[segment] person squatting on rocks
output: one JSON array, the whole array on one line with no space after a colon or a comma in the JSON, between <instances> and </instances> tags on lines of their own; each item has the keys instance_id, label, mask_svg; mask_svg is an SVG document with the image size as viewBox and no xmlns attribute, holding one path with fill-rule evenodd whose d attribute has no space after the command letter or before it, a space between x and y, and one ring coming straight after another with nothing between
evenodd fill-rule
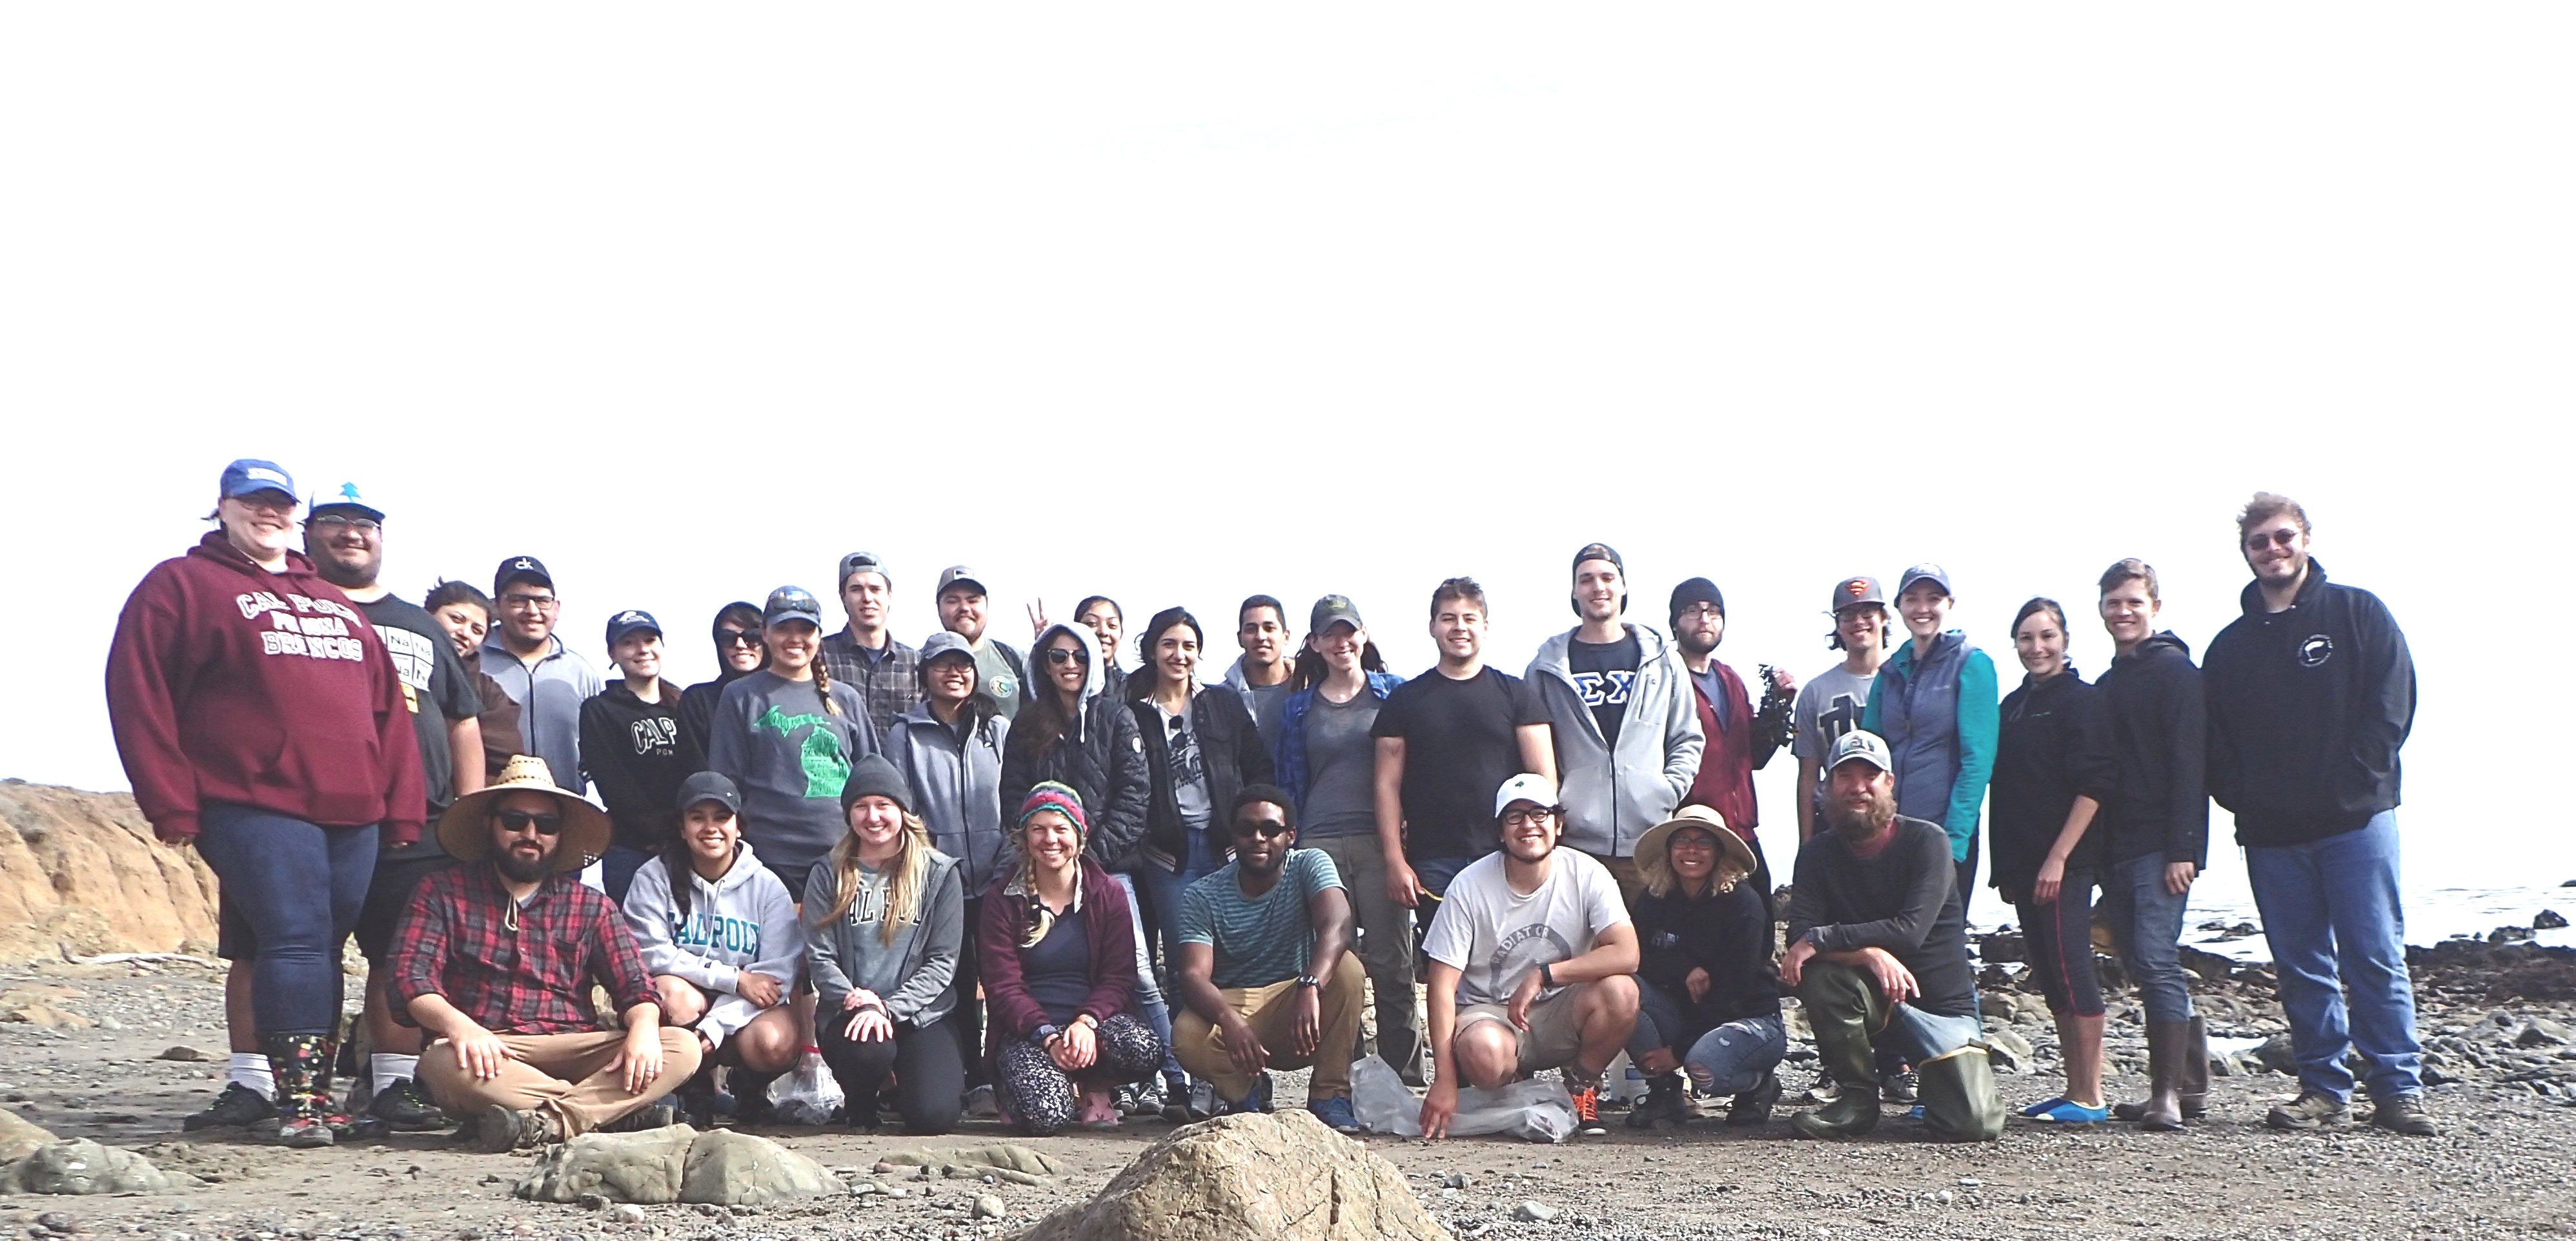
<instances>
[{"instance_id":1,"label":"person squatting on rocks","mask_svg":"<svg viewBox=\"0 0 2576 1241\"><path fill-rule=\"evenodd\" d=\"M1782 1090L1774 1069L1788 1051L1781 1013L1769 902L1749 878L1758 865L1754 853L1711 807L1691 804L1641 838L1636 849L1643 889L1631 906L1639 944L1638 1017L1626 1047L1632 1062L1649 1074L1649 1094L1632 1108L1627 1124L1638 1129L1690 1118L1683 1074L1704 1094L1734 1096L1727 1123L1746 1127L1765 1123Z\"/></svg>"},{"instance_id":2,"label":"person squatting on rocks","mask_svg":"<svg viewBox=\"0 0 2576 1241\"><path fill-rule=\"evenodd\" d=\"M715 1089L712 1071L718 1064L733 1067L733 1094L747 1105L737 1115L756 1118L771 1080L791 1066L800 1045L794 1013L787 1002L798 980L805 943L790 893L740 835L740 795L731 781L717 772L690 774L673 796L681 826L671 842L636 870L621 907L669 1024L694 1031L701 1051L701 1070L678 1094L686 1117L701 1128L713 1123Z\"/></svg>"},{"instance_id":3,"label":"person squatting on rocks","mask_svg":"<svg viewBox=\"0 0 2576 1241\"><path fill-rule=\"evenodd\" d=\"M1946 1137L1990 1139L2002 1132L2002 1108L1984 1052L1950 840L1939 824L1898 814L1889 748L1865 728L1838 740L1829 763L1829 831L1807 842L1796 863L1788 922L1790 941L1779 968L1780 979L1801 998L1821 1059L1839 1088L1832 1102L1790 1118L1797 1133L1817 1138L1860 1136L1878 1124L1880 1095L1874 1051L1891 1050L1915 1066L1927 1128Z\"/></svg>"},{"instance_id":4,"label":"person squatting on rocks","mask_svg":"<svg viewBox=\"0 0 2576 1241\"><path fill-rule=\"evenodd\" d=\"M1220 1105L1229 1112L1268 1112L1272 1105L1272 1070L1312 1067L1306 1107L1314 1116L1341 1133L1360 1131L1350 1096L1351 1053L1357 1045L1365 975L1352 947L1352 906L1329 857L1320 850L1296 848L1295 810L1284 790L1255 782L1233 794L1227 820L1235 859L1188 886L1173 932L1175 986L1187 1007L1175 1023L1175 1050L1187 1070L1210 1083Z\"/></svg>"},{"instance_id":5,"label":"person squatting on rocks","mask_svg":"<svg viewBox=\"0 0 2576 1241\"><path fill-rule=\"evenodd\" d=\"M1041 1136L1059 1132L1077 1119L1088 1129L1114 1129L1121 1123L1116 1088L1151 1077L1164 1059L1164 1042L1143 1018L1136 991L1136 928L1127 893L1087 852L1085 808L1073 788L1050 782L1037 785L1018 808L1015 869L999 877L982 901L978 932L989 1014L984 1051L1000 1111L1024 1133Z\"/></svg>"},{"instance_id":6,"label":"person squatting on rocks","mask_svg":"<svg viewBox=\"0 0 2576 1241\"><path fill-rule=\"evenodd\" d=\"M1442 1138L1458 1106L1461 1085L1492 1089L1542 1069L1562 1070L1582 1133L1600 1135L1599 1086L1603 1072L1628 1042L1638 1016L1638 945L1634 926L1608 869L1584 852L1559 845L1563 810L1552 782L1527 772L1505 781L1495 793L1493 816L1502 847L1457 873L1426 936L1428 1030L1436 1072L1420 1112L1425 1137Z\"/></svg>"},{"instance_id":7,"label":"person squatting on rocks","mask_svg":"<svg viewBox=\"0 0 2576 1241\"><path fill-rule=\"evenodd\" d=\"M428 803L409 693L375 626L305 555L289 548L297 505L291 476L272 462L244 459L221 473L213 529L185 554L155 566L136 587L120 615L105 678L111 727L139 808L163 841L193 844L222 883L226 905L242 914L257 948L247 962L252 1014L273 1083L281 1143L314 1147L373 1127L339 1112L330 1095L341 1013L340 945L358 924L383 843L417 840Z\"/></svg>"},{"instance_id":8,"label":"person squatting on rocks","mask_svg":"<svg viewBox=\"0 0 2576 1241\"><path fill-rule=\"evenodd\" d=\"M953 1128L962 1114L965 1079L962 1049L952 1023L960 998L956 972L964 941L964 896L959 863L934 848L900 772L883 756L870 753L852 766L839 795L847 826L840 841L812 869L803 900L807 970L818 995L816 1029L822 1057L845 1094L850 1124L872 1130L879 1122L879 1097L890 1092L898 1115L914 1134L941 1134Z\"/></svg>"},{"instance_id":9,"label":"person squatting on rocks","mask_svg":"<svg viewBox=\"0 0 2576 1241\"><path fill-rule=\"evenodd\" d=\"M604 812L554 783L542 759L522 755L488 788L458 800L438 822L439 842L459 863L422 880L397 930L387 995L399 1019L418 1025L433 1038L420 1057L420 1076L442 1109L473 1122L479 1148L494 1153L551 1143L612 1126L650 1128L672 1122L671 1110L658 1102L695 1074L700 1062L700 1041L687 1030L666 1024L640 951L617 908L575 873L607 846L612 831ZM603 1031L591 999L594 984L607 992L624 1031Z\"/></svg>"}]
</instances>

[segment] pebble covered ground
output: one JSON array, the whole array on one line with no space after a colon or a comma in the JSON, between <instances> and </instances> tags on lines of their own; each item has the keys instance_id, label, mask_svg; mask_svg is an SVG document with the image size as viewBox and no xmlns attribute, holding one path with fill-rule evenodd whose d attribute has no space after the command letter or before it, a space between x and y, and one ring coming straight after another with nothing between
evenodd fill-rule
<instances>
[{"instance_id":1,"label":"pebble covered ground","mask_svg":"<svg viewBox=\"0 0 2576 1241\"><path fill-rule=\"evenodd\" d=\"M2450 961L2446 985L2427 987L2423 1023L2438 1080L2429 1097L2443 1136L2410 1140L2356 1124L2314 1136L2266 1131L2261 1113L2296 1087L2264 1063L2277 1058L2278 1011L2243 978L2208 982L2201 1000L2234 1056L2213 1086L2211 1119L2175 1136L2113 1125L2070 1131L2017 1122L1997 1144L1946 1147L1913 1140L1919 1127L1892 1110L1876 1136L1828 1146L1789 1139L1784 1123L1746 1132L1703 1121L1680 1131L1630 1132L1612 1115L1612 1135L1545 1147L1497 1138L1437 1143L1371 1136L1366 1145L1396 1164L1434 1215L1464 1238L2056 1238L2285 1238L2550 1236L2576 1230L2576 1054L2567 1002L2495 1001L2480 962ZM987 1121L945 1139L802 1129L764 1131L875 1191L769 1209L530 1204L508 1196L531 1160L462 1151L442 1135L418 1135L297 1153L230 1136L182 1142L177 1120L208 1101L223 1079L219 971L181 962L0 969L0 1019L0 1044L0 1102L54 1133L143 1150L164 1167L209 1178L205 1187L161 1195L0 1198L0 1228L31 1241L128 1237L160 1241L613 1241L622 1238L979 1238L1005 1235L1097 1189L1168 1127L1140 1119L1121 1132L1028 1141L1076 1169L1048 1186L876 1173L875 1161L898 1150L1009 1136ZM2053 1093L2054 1038L2034 999L2012 989L2008 968L1990 970L1986 1011L1997 1043L2027 1048L2027 1065L1999 1079L2015 1106ZM2132 1006L2114 1005L2115 1093L2141 1093L2142 1044ZM1793 1096L1813 1075L1797 1063L1783 1069ZM207 1061L161 1059L174 1046L205 1051Z\"/></svg>"}]
</instances>

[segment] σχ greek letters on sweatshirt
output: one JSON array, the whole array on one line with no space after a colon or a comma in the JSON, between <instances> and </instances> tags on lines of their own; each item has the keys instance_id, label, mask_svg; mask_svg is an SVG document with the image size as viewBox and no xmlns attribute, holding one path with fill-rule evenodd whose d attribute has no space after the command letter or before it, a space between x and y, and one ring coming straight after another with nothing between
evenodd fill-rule
<instances>
[{"instance_id":1,"label":"\u03c3\u03c7 greek letters on sweatshirt","mask_svg":"<svg viewBox=\"0 0 2576 1241\"><path fill-rule=\"evenodd\" d=\"M724 688L709 728L707 767L732 779L742 794L742 832L771 865L793 875L818 862L847 831L838 798L854 761L878 749L864 705L850 687L834 681L829 692L838 713L828 710L814 680L791 681L765 669L747 674Z\"/></svg>"},{"instance_id":2,"label":"\u03c3\u03c7 greek letters on sweatshirt","mask_svg":"<svg viewBox=\"0 0 2576 1241\"><path fill-rule=\"evenodd\" d=\"M317 575L310 560L290 550L282 572L270 573L244 555L218 529L183 555L155 566L138 584L121 612L105 673L112 732L139 807L163 840L182 841L198 835L200 806L212 802L251 806L324 826L382 825L383 839L401 843L419 838L427 804L412 716L398 675L379 634L343 593Z\"/></svg>"},{"instance_id":3,"label":"\u03c3\u03c7 greek letters on sweatshirt","mask_svg":"<svg viewBox=\"0 0 2576 1241\"><path fill-rule=\"evenodd\" d=\"M911 920L898 925L889 943L882 935L887 913L888 875L860 868L861 891L841 917L825 918L837 901L840 886L836 870L828 857L813 867L804 899L807 965L823 1014L838 1013L848 993L862 987L882 997L890 1019L920 1028L944 1017L956 1006L956 969L964 940L964 893L956 860L934 849L928 852L923 886Z\"/></svg>"},{"instance_id":4,"label":"\u03c3\u03c7 greek letters on sweatshirt","mask_svg":"<svg viewBox=\"0 0 2576 1241\"><path fill-rule=\"evenodd\" d=\"M959 860L966 890L981 895L992 882L1009 849L999 794L1003 753L1012 719L995 713L969 725L969 714L962 712L956 723L941 722L926 699L897 716L882 751L903 775L913 793L916 812L928 828L937 849Z\"/></svg>"},{"instance_id":5,"label":"\u03c3\u03c7 greek letters on sweatshirt","mask_svg":"<svg viewBox=\"0 0 2576 1241\"><path fill-rule=\"evenodd\" d=\"M1974 841L1993 768L2000 721L1997 677L1992 661L1957 629L1938 634L1928 654L1918 658L1911 640L1900 645L1873 682L1861 725L1887 742L1893 762L1899 814L1940 824L1951 840L1954 861L1964 861Z\"/></svg>"},{"instance_id":6,"label":"\u03c3\u03c7 greek letters on sweatshirt","mask_svg":"<svg viewBox=\"0 0 2576 1241\"><path fill-rule=\"evenodd\" d=\"M1696 777L1705 743L1686 669L1661 634L1647 626L1630 623L1624 626L1640 640L1640 658L1614 751L1573 679L1570 655L1571 630L1543 642L1524 676L1547 704L1567 825L1562 843L1598 857L1631 857L1638 836L1669 818Z\"/></svg>"},{"instance_id":7,"label":"\u03c3\u03c7 greek letters on sweatshirt","mask_svg":"<svg viewBox=\"0 0 2576 1241\"><path fill-rule=\"evenodd\" d=\"M2399 750L2411 731L2417 683L2406 640L2385 603L2368 591L2327 581L2323 566L2314 559L2291 608L2267 612L2258 584L2248 584L2241 598L2242 615L2220 632L2207 649L2202 671L2207 702L2209 792L2235 815L2238 842L2249 848L2303 844L2356 829L2400 803Z\"/></svg>"},{"instance_id":8,"label":"\u03c3\u03c7 greek letters on sweatshirt","mask_svg":"<svg viewBox=\"0 0 2576 1241\"><path fill-rule=\"evenodd\" d=\"M717 1044L765 1011L739 995L740 976L746 971L766 975L780 984L782 1000L789 997L805 947L794 904L785 886L743 843L726 872L711 884L692 867L685 868L690 900L685 913L678 906L665 856L648 860L637 870L621 910L650 974L676 976L709 992L715 1001L694 1028Z\"/></svg>"}]
</instances>

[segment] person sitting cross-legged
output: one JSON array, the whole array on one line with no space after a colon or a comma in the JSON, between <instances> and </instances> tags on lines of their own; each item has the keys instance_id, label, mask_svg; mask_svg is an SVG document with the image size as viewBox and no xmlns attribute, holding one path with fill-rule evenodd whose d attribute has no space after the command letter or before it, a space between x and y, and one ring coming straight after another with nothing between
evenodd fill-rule
<instances>
[{"instance_id":1,"label":"person sitting cross-legged","mask_svg":"<svg viewBox=\"0 0 2576 1241\"><path fill-rule=\"evenodd\" d=\"M1823 1065L1839 1087L1832 1102L1792 1116L1791 1126L1807 1138L1854 1137L1873 1130L1881 1112L1876 1050L1900 1054L1917 1069L1925 1125L1941 1137L1993 1140L2003 1129L2002 1105L1984 1056L1952 846L1940 824L1897 814L1888 746L1872 732L1854 729L1835 742L1828 768L1827 830L1805 841L1797 857L1788 922L1790 941L1778 974L1801 998Z\"/></svg>"},{"instance_id":2,"label":"person sitting cross-legged","mask_svg":"<svg viewBox=\"0 0 2576 1241\"><path fill-rule=\"evenodd\" d=\"M493 1153L559 1141L602 1128L654 1127L672 1122L671 1110L658 1102L693 1075L702 1059L695 1035L665 1024L640 953L616 906L579 880L578 871L610 842L610 821L598 807L556 786L543 760L519 755L485 790L459 798L438 821L439 844L461 864L422 879L395 932L388 995L397 1019L433 1035L418 1064L420 1076L441 1108L473 1125L480 1148ZM602 1031L591 998L593 982L605 989L618 1010L624 1032Z\"/></svg>"},{"instance_id":3,"label":"person sitting cross-legged","mask_svg":"<svg viewBox=\"0 0 2576 1241\"><path fill-rule=\"evenodd\" d=\"M1637 935L1610 871L1584 852L1558 846L1563 816L1555 784L1541 775L1525 773L1509 779L1497 790L1495 812L1502 848L1458 871L1426 936L1428 1029L1436 1072L1420 1113L1425 1137L1443 1138L1464 1086L1492 1089L1545 1068L1562 1069L1581 1133L1602 1135L1598 1104L1600 1075L1631 1037L1639 1012Z\"/></svg>"},{"instance_id":4,"label":"person sitting cross-legged","mask_svg":"<svg viewBox=\"0 0 2576 1241\"><path fill-rule=\"evenodd\" d=\"M1267 1113L1273 1089L1268 1070L1312 1067L1308 1111L1341 1133L1360 1131L1349 1095L1351 1059L1362 1009L1364 970L1352 950L1353 909L1330 858L1320 850L1295 848L1294 813L1287 793L1269 784L1252 784L1237 793L1228 819L1235 859L1184 890L1175 937L1177 990L1188 1007L1175 1021L1175 1053L1188 1071L1210 1082L1226 1110Z\"/></svg>"}]
</instances>

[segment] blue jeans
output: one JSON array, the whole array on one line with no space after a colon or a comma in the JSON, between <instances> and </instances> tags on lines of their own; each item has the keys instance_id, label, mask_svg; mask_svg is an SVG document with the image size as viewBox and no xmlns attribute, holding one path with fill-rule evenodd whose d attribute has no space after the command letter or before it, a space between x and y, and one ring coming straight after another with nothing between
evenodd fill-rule
<instances>
[{"instance_id":1,"label":"blue jeans","mask_svg":"<svg viewBox=\"0 0 2576 1241\"><path fill-rule=\"evenodd\" d=\"M1145 860L1132 875L1136 884L1144 890L1163 958L1167 965L1176 959L1176 935L1183 894L1190 884L1223 867L1227 860L1226 849L1209 830L1188 830L1188 854L1178 871L1171 871L1150 860Z\"/></svg>"},{"instance_id":2,"label":"blue jeans","mask_svg":"<svg viewBox=\"0 0 2576 1241\"><path fill-rule=\"evenodd\" d=\"M1162 1072L1167 1080L1186 1077L1171 1049L1171 1024L1168 1005L1158 985L1152 968L1151 951L1145 933L1141 905L1134 882L1128 874L1113 874L1113 879L1125 895L1130 908L1135 944L1136 996L1149 1025L1160 1039L1163 1049Z\"/></svg>"},{"instance_id":3,"label":"blue jeans","mask_svg":"<svg viewBox=\"0 0 2576 1241\"><path fill-rule=\"evenodd\" d=\"M1928 1013L1909 1004L1897 1004L1891 1009L1888 1026L1872 1037L1873 1046L1883 1052L1893 1052L1907 1062L1916 1064L1944 1055L1983 1037L1981 1020L1977 1015L1943 1016Z\"/></svg>"},{"instance_id":4,"label":"blue jeans","mask_svg":"<svg viewBox=\"0 0 2576 1241\"><path fill-rule=\"evenodd\" d=\"M1685 1070L1703 1095L1735 1095L1757 1090L1784 1057L1788 1046L1783 1020L1775 1015L1721 1024L1699 1037L1683 1059Z\"/></svg>"},{"instance_id":5,"label":"blue jeans","mask_svg":"<svg viewBox=\"0 0 2576 1241\"><path fill-rule=\"evenodd\" d=\"M2178 954L2178 941L2184 925L2188 896L2171 894L2164 883L2167 860L2160 852L2108 864L2102 868L2102 907L2121 954L2122 964L2141 994L2147 1020L2155 1022L2187 1022L2195 1012Z\"/></svg>"},{"instance_id":6,"label":"blue jeans","mask_svg":"<svg viewBox=\"0 0 2576 1241\"><path fill-rule=\"evenodd\" d=\"M2420 1095L2421 1046L2416 1031L2411 979L2405 959L2399 880L2399 839L2393 810L2376 815L2363 828L2299 845L2247 848L2248 875L2279 977L2279 993L2290 1027L2301 1087L2348 1100L2355 1082L2343 1059L2347 1048L2356 1049L2369 1064L2366 1086L2374 1101Z\"/></svg>"},{"instance_id":7,"label":"blue jeans","mask_svg":"<svg viewBox=\"0 0 2576 1241\"><path fill-rule=\"evenodd\" d=\"M221 881L223 899L246 919L257 947L251 966L252 1001L257 1028L262 1036L336 1034L343 1003L339 948L356 926L375 869L378 827L328 828L253 807L219 803L202 806L197 850Z\"/></svg>"}]
</instances>

